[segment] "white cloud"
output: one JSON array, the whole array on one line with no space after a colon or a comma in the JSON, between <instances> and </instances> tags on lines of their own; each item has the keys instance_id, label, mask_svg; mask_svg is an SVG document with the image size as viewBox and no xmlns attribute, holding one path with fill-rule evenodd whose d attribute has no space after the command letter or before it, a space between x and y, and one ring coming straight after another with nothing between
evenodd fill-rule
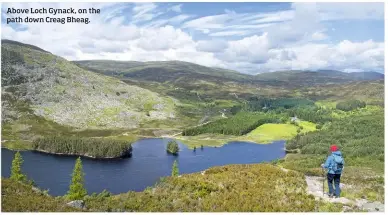
<instances>
[{"instance_id":1,"label":"white cloud","mask_svg":"<svg viewBox=\"0 0 388 215\"><path fill-rule=\"evenodd\" d=\"M180 5L175 5L171 7L171 10L175 12L180 13L181 11L182 4L178 4Z\"/></svg>"},{"instance_id":2,"label":"white cloud","mask_svg":"<svg viewBox=\"0 0 388 215\"><path fill-rule=\"evenodd\" d=\"M191 16L189 15L182 14L166 19L161 19L150 22L149 22L141 27L149 28L162 27L170 24L173 25L177 25L181 23L185 20L189 19Z\"/></svg>"},{"instance_id":3,"label":"white cloud","mask_svg":"<svg viewBox=\"0 0 388 215\"><path fill-rule=\"evenodd\" d=\"M186 22L182 27L184 28L197 29L201 30L202 29L216 29L223 28L225 22L229 21L234 18L232 17L234 16L227 14L223 14L221 15L207 16L192 20Z\"/></svg>"},{"instance_id":4,"label":"white cloud","mask_svg":"<svg viewBox=\"0 0 388 215\"><path fill-rule=\"evenodd\" d=\"M196 48L198 51L211 52L215 53L220 52L227 48L228 44L226 41L222 40L211 40L209 41L199 41Z\"/></svg>"},{"instance_id":5,"label":"white cloud","mask_svg":"<svg viewBox=\"0 0 388 215\"><path fill-rule=\"evenodd\" d=\"M314 41L325 40L327 37L328 39L328 36L322 32L314 32L311 37L313 41L314 39Z\"/></svg>"},{"instance_id":6,"label":"white cloud","mask_svg":"<svg viewBox=\"0 0 388 215\"><path fill-rule=\"evenodd\" d=\"M133 7L132 12L133 10L132 21L133 23L137 23L139 22L152 20L154 18L160 15L161 15L161 13L155 11L157 7L157 5L153 3L137 3L135 7Z\"/></svg>"},{"instance_id":7,"label":"white cloud","mask_svg":"<svg viewBox=\"0 0 388 215\"><path fill-rule=\"evenodd\" d=\"M173 60L187 61L208 66L222 67L250 73L291 69L319 69L330 68L348 71L382 71L384 67L384 43L371 40L356 42L348 40L344 40L337 43L329 43L331 38L322 20L345 19L381 19L381 4L371 5L360 4L355 6L346 4L294 3L291 10L266 13L239 13L229 10L222 14L205 16L193 19L196 15L182 13L180 5L175 5L166 9L155 3L129 4L50 3L49 6L44 3L12 3L3 5L2 12L8 5L17 8L38 8L45 4L45 7L63 8L68 7L87 8L91 7L102 8L102 13L98 15L76 15L80 17L87 17L91 19L91 23L87 25L79 24L21 24L22 31L2 23L2 38L5 38L36 45L53 53L71 60L102 59L148 61ZM194 31L200 31L207 36L200 38L195 38ZM60 15L57 17L65 17L68 15ZM329 29L335 29L331 25Z\"/></svg>"},{"instance_id":8,"label":"white cloud","mask_svg":"<svg viewBox=\"0 0 388 215\"><path fill-rule=\"evenodd\" d=\"M174 17L173 16L170 20L171 23L178 24L184 21L185 20L189 19L191 16L189 15L182 14L178 15Z\"/></svg>"},{"instance_id":9,"label":"white cloud","mask_svg":"<svg viewBox=\"0 0 388 215\"><path fill-rule=\"evenodd\" d=\"M176 29L171 26L164 27L152 29L141 29L141 38L137 42L138 47L148 51L157 50L180 49L187 47L192 47L195 45L193 40L189 35L178 29Z\"/></svg>"},{"instance_id":10,"label":"white cloud","mask_svg":"<svg viewBox=\"0 0 388 215\"><path fill-rule=\"evenodd\" d=\"M217 37L232 36L242 36L250 33L250 31L245 31L239 30L241 31L222 31L211 33L210 32L209 36Z\"/></svg>"},{"instance_id":11,"label":"white cloud","mask_svg":"<svg viewBox=\"0 0 388 215\"><path fill-rule=\"evenodd\" d=\"M354 2L340 3L335 3L316 3L318 8L321 15L321 20L327 20L350 19L384 19L384 2L363 2L365 3L359 2Z\"/></svg>"},{"instance_id":12,"label":"white cloud","mask_svg":"<svg viewBox=\"0 0 388 215\"><path fill-rule=\"evenodd\" d=\"M295 15L295 12L291 10L287 11L283 11L272 13L260 14L256 16L248 17L249 18L244 20L250 20L255 24L261 23L278 22L289 21L293 19Z\"/></svg>"},{"instance_id":13,"label":"white cloud","mask_svg":"<svg viewBox=\"0 0 388 215\"><path fill-rule=\"evenodd\" d=\"M227 48L224 53L220 54L219 56L226 61L231 62L240 61L260 64L265 62L269 59L268 51L270 47L269 46L268 34L265 33L261 36L256 36L247 37L243 39L235 41L230 41Z\"/></svg>"}]
</instances>

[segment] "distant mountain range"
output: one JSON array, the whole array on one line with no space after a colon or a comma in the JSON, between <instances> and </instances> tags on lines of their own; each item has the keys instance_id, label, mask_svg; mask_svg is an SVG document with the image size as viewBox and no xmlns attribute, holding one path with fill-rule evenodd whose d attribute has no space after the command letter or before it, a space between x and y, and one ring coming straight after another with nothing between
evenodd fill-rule
<instances>
[{"instance_id":1,"label":"distant mountain range","mask_svg":"<svg viewBox=\"0 0 388 215\"><path fill-rule=\"evenodd\" d=\"M216 78L224 82L231 81L241 83L278 86L293 86L297 87L323 84L342 83L354 81L375 80L384 79L384 74L373 72L361 72L347 73L334 70L302 71L295 70L263 73L255 75L244 74L231 70L207 67L191 63L179 61L166 61L148 62L126 61L92 60L86 61L72 61L76 64L83 68L103 74L111 76L117 76L123 78L128 78L132 79L162 82L168 81L172 82L184 78L187 82L190 77L207 81L211 81Z\"/></svg>"},{"instance_id":2,"label":"distant mountain range","mask_svg":"<svg viewBox=\"0 0 388 215\"><path fill-rule=\"evenodd\" d=\"M373 80L384 79L384 74L377 72L355 72L347 73L334 70L317 70L318 73L322 73L330 75L339 76L348 76L349 78L353 78L356 80Z\"/></svg>"},{"instance_id":3,"label":"distant mountain range","mask_svg":"<svg viewBox=\"0 0 388 215\"><path fill-rule=\"evenodd\" d=\"M257 74L256 76L258 79L269 80L274 80L289 81L294 82L299 81L308 83L307 85L325 84L336 83L342 83L354 81L377 80L384 79L384 74L376 72L357 72L349 73L333 70L323 70L311 71L295 70L290 71L284 71L264 73Z\"/></svg>"},{"instance_id":4,"label":"distant mountain range","mask_svg":"<svg viewBox=\"0 0 388 215\"><path fill-rule=\"evenodd\" d=\"M34 137L53 132L57 134L61 132L86 129L90 130L107 129L140 129L148 127L154 129L161 127L176 128L189 125L195 125L200 121L219 116L221 112L254 97L302 97L312 99L325 99L329 98L344 99L355 98L364 100L381 101L384 96L384 75L377 73L346 73L332 70L310 71L285 71L248 75L225 69L208 67L181 61L141 62L133 61L113 61L109 60L69 61L35 46L9 40L2 40L1 48L2 116L2 131L6 130L6 139L19 140L29 140Z\"/></svg>"},{"instance_id":5,"label":"distant mountain range","mask_svg":"<svg viewBox=\"0 0 388 215\"><path fill-rule=\"evenodd\" d=\"M235 71L218 68L213 68L187 62L179 61L151 61L147 62L129 61L92 60L88 60L86 61L72 61L77 65L86 69L107 75L115 76L134 77L147 80L159 79L164 76L163 80L168 79L177 79L183 76L191 76L194 74L200 74L205 76L210 76L233 80L239 81L250 80L252 76L239 73Z\"/></svg>"}]
</instances>

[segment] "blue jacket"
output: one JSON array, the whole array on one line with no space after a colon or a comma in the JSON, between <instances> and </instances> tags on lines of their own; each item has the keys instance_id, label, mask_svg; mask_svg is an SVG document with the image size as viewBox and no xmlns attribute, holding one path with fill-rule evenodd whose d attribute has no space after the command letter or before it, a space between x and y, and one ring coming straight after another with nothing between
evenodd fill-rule
<instances>
[{"instance_id":1,"label":"blue jacket","mask_svg":"<svg viewBox=\"0 0 388 215\"><path fill-rule=\"evenodd\" d=\"M341 156L342 158L342 153L339 151L334 151L336 152L331 152L333 153L329 156L328 157L323 167L326 169L328 169L328 173L333 174L341 174L343 170L343 167L342 170L339 170L336 172L335 173L333 169L332 171L332 169L335 163L333 155L334 156Z\"/></svg>"}]
</instances>

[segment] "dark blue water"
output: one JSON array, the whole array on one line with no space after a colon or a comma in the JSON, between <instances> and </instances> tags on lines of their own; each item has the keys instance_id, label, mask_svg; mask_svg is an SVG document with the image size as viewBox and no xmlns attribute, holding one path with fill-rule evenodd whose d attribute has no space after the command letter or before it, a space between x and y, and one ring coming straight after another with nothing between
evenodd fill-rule
<instances>
[{"instance_id":1,"label":"dark blue water","mask_svg":"<svg viewBox=\"0 0 388 215\"><path fill-rule=\"evenodd\" d=\"M82 158L85 175L85 185L90 195L93 191L98 193L105 189L114 194L128 192L129 190L138 191L143 191L146 187L154 185L161 177L170 175L173 162L177 158L180 173L189 173L198 172L213 166L217 166L231 164L244 164L265 162L281 158L285 156L284 145L286 141L276 141L271 144L255 144L243 142L232 142L221 147L216 148L212 147L204 147L203 151L199 148L195 152L184 145L180 143L180 151L178 156L168 155L165 150L168 140L166 139L145 139L133 144L133 155L131 158L114 160L97 160ZM23 172L31 179L33 179L37 186L43 189L49 189L49 193L54 196L63 195L67 192L76 157L52 155L29 151L20 152L24 160L22 168ZM3 177L9 177L12 160L15 152L3 148L1 161L2 169L1 173Z\"/></svg>"}]
</instances>

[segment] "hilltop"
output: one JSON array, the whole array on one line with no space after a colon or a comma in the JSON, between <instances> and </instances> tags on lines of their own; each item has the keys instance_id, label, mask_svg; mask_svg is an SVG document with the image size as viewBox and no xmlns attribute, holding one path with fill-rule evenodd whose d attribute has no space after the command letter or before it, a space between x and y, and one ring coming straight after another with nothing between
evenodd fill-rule
<instances>
[{"instance_id":1,"label":"hilltop","mask_svg":"<svg viewBox=\"0 0 388 215\"><path fill-rule=\"evenodd\" d=\"M156 72L160 75L167 73L165 72L176 73L179 75L187 75L193 73L218 77L230 80L243 81L247 81L250 79L250 75L242 74L232 70L228 70L219 68L213 68L200 65L192 63L181 61L151 61L147 62L129 61L121 61L99 60L89 60L85 61L72 61L81 67L89 69L96 72L102 73L108 75L121 75L125 77L135 77L140 75L134 75L141 73L143 74L142 78L146 80L152 77L144 76L148 72Z\"/></svg>"},{"instance_id":2,"label":"hilltop","mask_svg":"<svg viewBox=\"0 0 388 215\"><path fill-rule=\"evenodd\" d=\"M176 118L175 103L173 99L140 87L127 84L116 78L94 73L81 68L63 58L54 55L37 47L9 40L2 40L2 107L3 137L13 136L9 139L31 139L32 130L42 127L41 132L47 132L51 129L61 131L75 129L81 130L90 129L130 129L137 128L148 122L171 120ZM18 132L25 133L25 137L19 137Z\"/></svg>"},{"instance_id":3,"label":"hilltop","mask_svg":"<svg viewBox=\"0 0 388 215\"><path fill-rule=\"evenodd\" d=\"M355 72L349 73L333 70L319 70L315 71L295 70L289 71L283 71L263 73L257 74L256 78L263 80L275 80L289 82L293 83L300 87L332 84L347 83L355 81L378 80L384 79L384 74L379 73L375 72Z\"/></svg>"},{"instance_id":4,"label":"hilltop","mask_svg":"<svg viewBox=\"0 0 388 215\"><path fill-rule=\"evenodd\" d=\"M359 81L376 81L384 79L384 74L370 72L358 73L348 73L337 71L320 70L318 71L284 71L263 73L256 75L244 74L231 70L207 67L191 63L179 61L170 61L148 62L126 61L92 60L86 61L75 61L73 62L81 67L97 73L118 78L125 82L149 89L175 98L189 102L217 102L217 100L228 100L238 102L242 100L246 100L253 96L276 97L285 97L294 96L292 91L303 88L320 87L336 84L347 84Z\"/></svg>"},{"instance_id":5,"label":"hilltop","mask_svg":"<svg viewBox=\"0 0 388 215\"><path fill-rule=\"evenodd\" d=\"M251 84L257 86L261 85L297 87L304 86L312 86L321 84L342 83L353 81L375 80L384 79L384 75L376 72L357 72L349 73L332 70L324 70L310 71L296 70L272 72L261 73L256 75L243 74L233 70L218 68L213 68L187 62L179 61L152 61L148 62L130 61L91 60L85 61L72 61L81 67L100 73L111 76L117 76L123 78L132 78L137 80L163 82L174 82L183 76L191 76L198 79L211 81L215 76L222 81L236 82L246 84ZM156 73L160 77L154 77Z\"/></svg>"}]
</instances>

